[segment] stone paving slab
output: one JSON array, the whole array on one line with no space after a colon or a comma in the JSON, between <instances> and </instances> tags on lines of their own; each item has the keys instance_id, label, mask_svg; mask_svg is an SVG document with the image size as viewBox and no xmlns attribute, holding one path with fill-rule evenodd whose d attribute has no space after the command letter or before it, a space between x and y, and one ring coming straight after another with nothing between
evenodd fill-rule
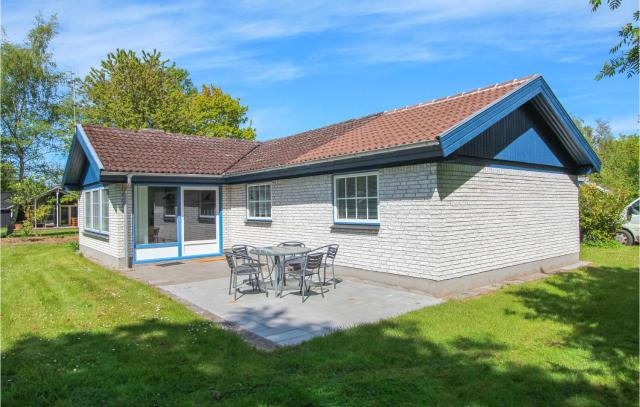
<instances>
[{"instance_id":1,"label":"stone paving slab","mask_svg":"<svg viewBox=\"0 0 640 407\"><path fill-rule=\"evenodd\" d=\"M421 308L442 303L443 300L424 294L386 286L370 284L356 279L344 279L336 289L325 287L325 298L321 297L318 290L302 303L299 294L294 291L285 291L282 298L276 297L271 290L268 298L262 293L254 292L248 287L236 301L228 293L228 278L215 278L177 284L159 285L161 289L197 306L267 340L283 346L297 344L315 337L361 324L374 322Z\"/></svg>"}]
</instances>

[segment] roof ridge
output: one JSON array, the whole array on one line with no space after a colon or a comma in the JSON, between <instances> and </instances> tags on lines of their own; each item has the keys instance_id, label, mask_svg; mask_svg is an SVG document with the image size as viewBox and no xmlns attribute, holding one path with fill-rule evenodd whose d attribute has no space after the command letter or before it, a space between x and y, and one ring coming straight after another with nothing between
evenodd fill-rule
<instances>
[{"instance_id":1,"label":"roof ridge","mask_svg":"<svg viewBox=\"0 0 640 407\"><path fill-rule=\"evenodd\" d=\"M487 91L496 89L515 84L522 84L540 76L539 74L533 74L526 77L513 79L509 81L498 83L481 88L478 88L472 91L467 91L444 97L432 99L432 100L389 110L385 110L382 114L392 114L397 112L404 111L425 106L428 106L457 99L463 97L480 93Z\"/></svg>"},{"instance_id":2,"label":"roof ridge","mask_svg":"<svg viewBox=\"0 0 640 407\"><path fill-rule=\"evenodd\" d=\"M306 130L293 134L286 136L273 138L262 142L263 144L277 141L295 137L303 135L307 133L319 131L327 128L345 124L351 122L357 121L383 114L385 112L376 112L368 114L355 118L348 119L338 122L332 123L319 127Z\"/></svg>"}]
</instances>

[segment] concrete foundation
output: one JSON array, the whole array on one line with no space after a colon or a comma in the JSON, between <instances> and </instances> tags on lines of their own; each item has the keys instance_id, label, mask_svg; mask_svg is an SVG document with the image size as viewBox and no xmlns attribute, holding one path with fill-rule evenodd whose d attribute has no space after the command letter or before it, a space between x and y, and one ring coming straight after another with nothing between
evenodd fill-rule
<instances>
[{"instance_id":1,"label":"concrete foundation","mask_svg":"<svg viewBox=\"0 0 640 407\"><path fill-rule=\"evenodd\" d=\"M111 269L122 270L126 269L126 262L125 258L118 258L107 254L87 246L81 244L79 247L80 252L86 257L94 262Z\"/></svg>"},{"instance_id":2,"label":"concrete foundation","mask_svg":"<svg viewBox=\"0 0 640 407\"><path fill-rule=\"evenodd\" d=\"M579 262L579 253L565 255L517 265L450 279L438 281L380 272L376 272L344 266L336 266L336 277L347 276L384 284L402 287L406 289L422 291L440 297L462 292L466 290L495 283L519 276L541 272L550 272Z\"/></svg>"}]
</instances>

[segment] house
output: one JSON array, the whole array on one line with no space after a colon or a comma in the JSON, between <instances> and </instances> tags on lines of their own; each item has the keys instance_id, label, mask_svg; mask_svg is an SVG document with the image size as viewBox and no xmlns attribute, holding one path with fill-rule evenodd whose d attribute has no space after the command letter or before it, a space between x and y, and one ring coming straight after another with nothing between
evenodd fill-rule
<instances>
[{"instance_id":1,"label":"house","mask_svg":"<svg viewBox=\"0 0 640 407\"><path fill-rule=\"evenodd\" d=\"M51 228L74 227L78 227L78 211L77 200L60 186L56 186L30 199L31 204L34 210L43 205L49 205L47 213L40 219L34 220L34 228Z\"/></svg>"},{"instance_id":2,"label":"house","mask_svg":"<svg viewBox=\"0 0 640 407\"><path fill-rule=\"evenodd\" d=\"M0 202L1 202L0 211L0 228L7 228L7 233L11 233L13 230L13 205L11 202L11 197L13 193L9 191L3 191L0 193L1 197Z\"/></svg>"},{"instance_id":3,"label":"house","mask_svg":"<svg viewBox=\"0 0 640 407\"><path fill-rule=\"evenodd\" d=\"M122 268L141 263L219 255L223 249L235 244L268 245L287 240L302 240L310 246L338 243L340 273L440 293L452 292L514 275L577 263L579 253L577 176L599 170L600 162L543 78L535 75L436 100L354 119L287 137L262 142L178 135L152 130L137 131L78 125L64 175L64 187L80 190L80 250L90 258L113 267Z\"/></svg>"}]
</instances>

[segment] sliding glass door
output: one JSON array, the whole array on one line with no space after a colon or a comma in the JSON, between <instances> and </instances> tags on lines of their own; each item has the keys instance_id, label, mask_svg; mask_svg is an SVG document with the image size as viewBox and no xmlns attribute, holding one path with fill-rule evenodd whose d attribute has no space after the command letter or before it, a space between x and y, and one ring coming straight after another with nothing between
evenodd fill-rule
<instances>
[{"instance_id":1,"label":"sliding glass door","mask_svg":"<svg viewBox=\"0 0 640 407\"><path fill-rule=\"evenodd\" d=\"M134 242L136 262L156 261L218 254L220 252L219 195L218 187L193 187L136 185L134 191Z\"/></svg>"},{"instance_id":2,"label":"sliding glass door","mask_svg":"<svg viewBox=\"0 0 640 407\"><path fill-rule=\"evenodd\" d=\"M190 256L210 254L219 252L218 247L219 226L218 217L218 210L219 206L218 189L215 187L186 187L182 189L182 251L184 256Z\"/></svg>"}]
</instances>

